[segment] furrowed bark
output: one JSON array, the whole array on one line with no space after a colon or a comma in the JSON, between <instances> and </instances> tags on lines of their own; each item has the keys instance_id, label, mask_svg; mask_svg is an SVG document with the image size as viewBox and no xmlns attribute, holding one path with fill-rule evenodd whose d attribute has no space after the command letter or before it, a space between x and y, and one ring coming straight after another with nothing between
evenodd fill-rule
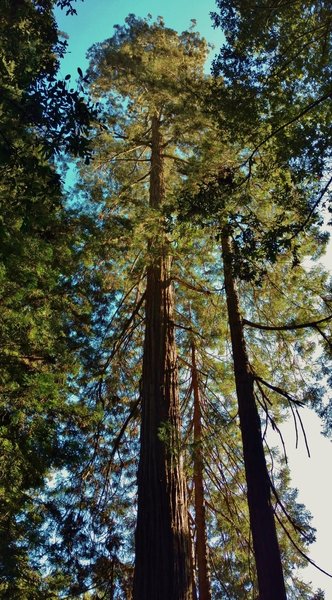
<instances>
[{"instance_id":1,"label":"furrowed bark","mask_svg":"<svg viewBox=\"0 0 332 600\"><path fill-rule=\"evenodd\" d=\"M211 600L211 596L208 561L208 553L206 527L204 489L203 472L202 435L202 420L201 403L198 374L196 360L196 351L195 344L192 343L191 352L192 350L192 382L194 398L194 414L193 418L194 440L194 494L195 514L196 536L196 548L198 575L198 582L199 600Z\"/></svg>"},{"instance_id":2,"label":"furrowed bark","mask_svg":"<svg viewBox=\"0 0 332 600\"><path fill-rule=\"evenodd\" d=\"M138 511L136 533L136 549L133 599L138 600L192 600L189 535L185 480L182 469L180 446L180 413L178 391L177 358L173 319L174 298L170 272L171 264L166 237L161 225L159 236L150 243L151 262L147 270L146 307L146 325L143 358L142 389L142 417L140 457L138 475ZM151 174L150 181L150 207L158 210L165 196L163 175L162 142L157 115L152 122Z\"/></svg>"},{"instance_id":3,"label":"furrowed bark","mask_svg":"<svg viewBox=\"0 0 332 600\"><path fill-rule=\"evenodd\" d=\"M277 537L272 503L269 477L265 457L261 431L261 425L254 394L254 381L251 373L247 354L239 305L238 295L232 269L232 250L231 241L226 227L222 236L222 254L224 266L224 275L229 323L231 335L235 379L239 411L240 426L242 437L249 511L259 590L259 600L286 600L286 594L281 561L280 551Z\"/></svg>"}]
</instances>

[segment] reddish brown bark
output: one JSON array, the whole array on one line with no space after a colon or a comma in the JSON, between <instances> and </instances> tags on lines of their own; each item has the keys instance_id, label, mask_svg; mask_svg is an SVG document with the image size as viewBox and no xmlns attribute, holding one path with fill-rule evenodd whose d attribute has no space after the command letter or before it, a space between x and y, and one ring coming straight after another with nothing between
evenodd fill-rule
<instances>
[{"instance_id":1,"label":"reddish brown bark","mask_svg":"<svg viewBox=\"0 0 332 600\"><path fill-rule=\"evenodd\" d=\"M240 424L243 446L243 452L247 485L247 494L259 590L259 600L286 600L286 594L279 547L276 531L273 508L271 501L270 482L265 457L261 431L261 425L254 394L254 383L248 360L239 305L238 295L232 271L232 250L231 241L226 228L222 237L222 252L224 267L224 275L229 323L231 336L235 379L238 402Z\"/></svg>"},{"instance_id":2,"label":"reddish brown bark","mask_svg":"<svg viewBox=\"0 0 332 600\"><path fill-rule=\"evenodd\" d=\"M161 230L159 238L150 242L151 262L147 270L146 307L146 325L143 357L141 446L138 476L138 507L133 600L192 600L189 536L185 481L181 465L180 446L180 415L178 391L177 358L173 320L174 295L170 276L171 259L168 253L166 235ZM150 196L150 207L159 209L164 197L162 146L158 118L154 117L152 124L152 138Z\"/></svg>"},{"instance_id":3,"label":"reddish brown bark","mask_svg":"<svg viewBox=\"0 0 332 600\"><path fill-rule=\"evenodd\" d=\"M208 552L206 530L204 487L203 470L204 467L202 449L202 421L201 400L200 395L198 373L196 361L196 353L195 344L192 342L192 383L194 399L194 414L193 418L194 440L194 494L195 514L196 536L196 549L198 576L198 584L199 600L211 600L211 596L208 561Z\"/></svg>"}]
</instances>

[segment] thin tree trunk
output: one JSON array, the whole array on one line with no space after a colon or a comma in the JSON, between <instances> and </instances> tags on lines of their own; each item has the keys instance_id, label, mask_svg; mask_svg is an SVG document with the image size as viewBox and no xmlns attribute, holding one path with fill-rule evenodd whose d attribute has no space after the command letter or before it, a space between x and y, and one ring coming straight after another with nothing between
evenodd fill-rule
<instances>
[{"instance_id":1,"label":"thin tree trunk","mask_svg":"<svg viewBox=\"0 0 332 600\"><path fill-rule=\"evenodd\" d=\"M192 596L192 600L198 600L196 581L195 577L196 567L196 562L194 542L194 532L192 531L190 526L191 516L189 513L189 530L190 536L189 534L190 548L190 564L191 574ZM188 487L187 489L187 495L190 496ZM195 524L193 521L193 526L195 530Z\"/></svg>"},{"instance_id":2,"label":"thin tree trunk","mask_svg":"<svg viewBox=\"0 0 332 600\"><path fill-rule=\"evenodd\" d=\"M211 600L211 595L208 562L208 554L206 530L205 507L203 473L202 436L202 420L201 403L198 374L196 360L196 353L195 344L192 343L191 352L192 350L192 382L194 398L194 414L193 418L194 440L194 492L195 514L197 563L198 571L198 582L199 600Z\"/></svg>"},{"instance_id":3,"label":"thin tree trunk","mask_svg":"<svg viewBox=\"0 0 332 600\"><path fill-rule=\"evenodd\" d=\"M177 358L173 319L174 298L170 275L171 259L168 253L165 232L160 230L160 235L149 244L151 262L147 269L146 310L146 325L143 357L141 446L138 476L138 511L136 533L136 548L133 599L138 600L192 600L189 534L185 480L182 469L180 451L180 415L178 391ZM164 196L162 145L158 119L155 115L152 122L152 139L150 193L150 206L157 209L161 206Z\"/></svg>"},{"instance_id":4,"label":"thin tree trunk","mask_svg":"<svg viewBox=\"0 0 332 600\"><path fill-rule=\"evenodd\" d=\"M222 252L224 267L224 275L230 331L231 335L235 379L238 402L240 425L242 437L249 511L259 590L259 600L286 600L286 594L279 547L277 537L273 509L271 501L270 484L262 439L260 419L254 395L254 383L248 360L239 305L238 295L232 271L232 250L231 241L226 227L222 236Z\"/></svg>"}]
</instances>

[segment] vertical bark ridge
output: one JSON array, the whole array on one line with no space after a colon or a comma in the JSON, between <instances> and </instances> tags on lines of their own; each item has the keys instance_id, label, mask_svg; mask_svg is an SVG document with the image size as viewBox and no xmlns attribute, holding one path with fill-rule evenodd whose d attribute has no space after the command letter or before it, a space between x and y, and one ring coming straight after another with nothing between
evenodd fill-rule
<instances>
[{"instance_id":1,"label":"vertical bark ridge","mask_svg":"<svg viewBox=\"0 0 332 600\"><path fill-rule=\"evenodd\" d=\"M259 589L259 600L286 600L286 594L281 561L280 551L277 537L271 497L270 484L262 439L260 419L254 395L254 383L249 365L239 305L238 295L232 269L232 251L231 240L226 227L222 236L222 254L224 266L224 275L229 323L231 335L235 379L239 410L240 427L242 438L250 519Z\"/></svg>"},{"instance_id":2,"label":"vertical bark ridge","mask_svg":"<svg viewBox=\"0 0 332 600\"><path fill-rule=\"evenodd\" d=\"M136 548L133 599L138 600L192 600L189 545L189 533L184 475L182 470L180 446L180 412L178 390L177 357L173 318L174 296L171 278L171 264L165 232L161 220L161 227L157 237L151 241L149 247L151 260L147 270L146 305L146 324L143 357L142 390L142 417L140 457L138 475L138 511L136 533ZM150 192L150 208L158 209L162 204L165 194L162 151L162 140L158 117L154 116L152 122L152 138Z\"/></svg>"}]
</instances>

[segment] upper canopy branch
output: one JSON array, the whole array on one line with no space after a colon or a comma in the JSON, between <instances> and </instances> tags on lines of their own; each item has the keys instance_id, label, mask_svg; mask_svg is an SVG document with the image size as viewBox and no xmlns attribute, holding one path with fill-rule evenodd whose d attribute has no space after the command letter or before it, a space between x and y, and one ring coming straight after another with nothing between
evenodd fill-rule
<instances>
[{"instance_id":1,"label":"upper canopy branch","mask_svg":"<svg viewBox=\"0 0 332 600\"><path fill-rule=\"evenodd\" d=\"M317 328L317 325L332 320L332 315L323 318L316 321L309 322L303 323L283 325L284 326L265 325L253 322L246 319L242 319L243 325L255 328L262 330L271 331L284 331L305 328Z\"/></svg>"},{"instance_id":2,"label":"upper canopy branch","mask_svg":"<svg viewBox=\"0 0 332 600\"><path fill-rule=\"evenodd\" d=\"M253 150L248 160L252 159L261 147L277 134L284 129L297 121L306 114L319 105L323 102L331 98L332 96L332 89L329 89L329 91L315 100L310 103L301 111L296 115L292 118L275 129L258 144Z\"/></svg>"}]
</instances>

